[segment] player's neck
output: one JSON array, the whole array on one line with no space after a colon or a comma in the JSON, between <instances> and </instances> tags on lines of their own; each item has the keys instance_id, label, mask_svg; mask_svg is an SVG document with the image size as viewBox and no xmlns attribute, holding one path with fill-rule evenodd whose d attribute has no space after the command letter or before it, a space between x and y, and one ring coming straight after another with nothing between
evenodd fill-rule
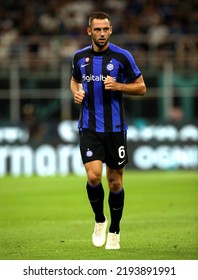
<instances>
[{"instance_id":1,"label":"player's neck","mask_svg":"<svg viewBox=\"0 0 198 280\"><path fill-rule=\"evenodd\" d=\"M99 47L94 44L92 44L92 48L94 52L103 52L107 50L109 46L109 44L108 44L103 47Z\"/></svg>"}]
</instances>

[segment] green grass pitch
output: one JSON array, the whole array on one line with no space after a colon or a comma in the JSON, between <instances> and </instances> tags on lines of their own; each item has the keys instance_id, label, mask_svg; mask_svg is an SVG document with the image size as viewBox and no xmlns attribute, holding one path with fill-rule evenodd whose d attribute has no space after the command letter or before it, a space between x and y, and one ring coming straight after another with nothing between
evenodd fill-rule
<instances>
[{"instance_id":1,"label":"green grass pitch","mask_svg":"<svg viewBox=\"0 0 198 280\"><path fill-rule=\"evenodd\" d=\"M70 175L63 177L33 177L27 178L23 177L17 178L8 177L0 178L0 260L7 260L125 260L198 260L198 171L153 171L149 172L135 171L126 171L124 176L125 198L125 205L121 227L121 249L116 251L92 246L91 239L94 223L93 215L87 197L85 189L86 178ZM105 209L106 215L109 219L108 198L108 190L105 175L102 181L105 189Z\"/></svg>"}]
</instances>

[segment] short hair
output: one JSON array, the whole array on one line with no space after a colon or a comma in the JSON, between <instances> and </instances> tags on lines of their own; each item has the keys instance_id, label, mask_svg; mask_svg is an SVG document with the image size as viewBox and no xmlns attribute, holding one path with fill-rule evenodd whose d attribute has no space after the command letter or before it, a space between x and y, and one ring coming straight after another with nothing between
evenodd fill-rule
<instances>
[{"instance_id":1,"label":"short hair","mask_svg":"<svg viewBox=\"0 0 198 280\"><path fill-rule=\"evenodd\" d=\"M88 23L90 27L92 22L94 19L102 19L100 20L104 19L108 19L110 23L110 18L108 14L104 12L98 11L94 12L89 16Z\"/></svg>"}]
</instances>

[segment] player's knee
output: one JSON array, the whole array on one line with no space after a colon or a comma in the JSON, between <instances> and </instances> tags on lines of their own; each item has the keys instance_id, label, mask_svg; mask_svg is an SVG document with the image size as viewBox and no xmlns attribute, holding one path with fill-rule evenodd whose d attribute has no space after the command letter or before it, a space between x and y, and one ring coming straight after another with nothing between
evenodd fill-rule
<instances>
[{"instance_id":1,"label":"player's knee","mask_svg":"<svg viewBox=\"0 0 198 280\"><path fill-rule=\"evenodd\" d=\"M101 180L101 174L98 172L89 171L87 175L88 175L88 181L91 186L95 186L99 184L100 184Z\"/></svg>"},{"instance_id":2,"label":"player's knee","mask_svg":"<svg viewBox=\"0 0 198 280\"><path fill-rule=\"evenodd\" d=\"M110 190L114 192L119 192L122 187L122 175L123 171L122 170L114 171L116 170L111 170L109 169L107 173L108 185Z\"/></svg>"},{"instance_id":3,"label":"player's knee","mask_svg":"<svg viewBox=\"0 0 198 280\"><path fill-rule=\"evenodd\" d=\"M109 189L113 192L119 192L122 187L122 181L119 179L113 179L109 181Z\"/></svg>"}]
</instances>

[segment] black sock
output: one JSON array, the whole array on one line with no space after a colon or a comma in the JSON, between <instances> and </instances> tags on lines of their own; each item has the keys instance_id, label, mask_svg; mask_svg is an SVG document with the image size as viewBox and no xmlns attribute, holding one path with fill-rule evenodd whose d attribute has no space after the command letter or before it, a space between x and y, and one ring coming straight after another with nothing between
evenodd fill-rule
<instances>
[{"instance_id":1,"label":"black sock","mask_svg":"<svg viewBox=\"0 0 198 280\"><path fill-rule=\"evenodd\" d=\"M87 187L86 185L88 197L94 213L95 213L95 221L99 223L100 221L100 223L105 221L105 218L103 210L104 198L104 191L103 187L101 183L99 185L95 186L90 186L87 182Z\"/></svg>"},{"instance_id":2,"label":"black sock","mask_svg":"<svg viewBox=\"0 0 198 280\"><path fill-rule=\"evenodd\" d=\"M122 217L122 215L124 204L124 190L123 188L118 192L114 192L110 191L109 196L109 203L111 218L111 222L109 230L109 232L116 233L118 234L120 230L120 221Z\"/></svg>"}]
</instances>

